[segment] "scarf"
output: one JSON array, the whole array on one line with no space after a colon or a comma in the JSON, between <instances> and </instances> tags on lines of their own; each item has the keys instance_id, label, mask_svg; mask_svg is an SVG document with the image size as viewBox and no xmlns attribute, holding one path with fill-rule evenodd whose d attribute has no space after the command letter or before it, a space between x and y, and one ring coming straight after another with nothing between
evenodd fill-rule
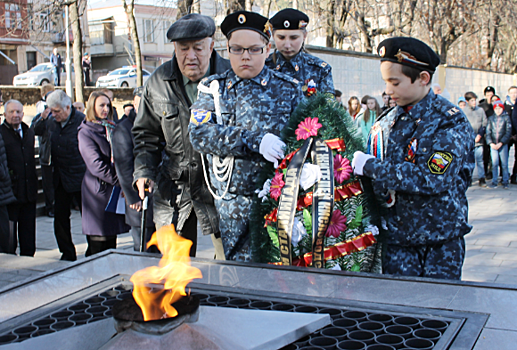
<instances>
[{"instance_id":1,"label":"scarf","mask_svg":"<svg viewBox=\"0 0 517 350\"><path fill-rule=\"evenodd\" d=\"M113 163L113 156L112 137L112 133L115 128L116 124L113 121L105 119L100 119L98 118L95 120L91 122L100 125L102 125L105 129L106 134L106 138L110 145L111 155L111 159Z\"/></svg>"}]
</instances>

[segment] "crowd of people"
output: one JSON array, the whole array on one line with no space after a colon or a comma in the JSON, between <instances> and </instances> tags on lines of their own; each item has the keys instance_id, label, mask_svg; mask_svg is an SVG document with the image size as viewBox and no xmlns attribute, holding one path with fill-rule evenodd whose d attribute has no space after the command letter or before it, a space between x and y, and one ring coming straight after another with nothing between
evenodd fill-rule
<instances>
[{"instance_id":1,"label":"crowd of people","mask_svg":"<svg viewBox=\"0 0 517 350\"><path fill-rule=\"evenodd\" d=\"M246 262L252 260L250 248L249 217L258 175L266 161L276 165L286 156L280 134L299 102L317 92L334 95L347 111L364 141L366 152L357 152L351 160L355 175L370 179L375 194L384 205L382 230L388 235L382 266L385 273L416 276L459 279L465 253L464 235L468 233L466 190L470 184L474 162L487 157L484 144L489 145L492 158L493 185L497 185L499 158L503 171L503 186L507 185L507 160L510 124L505 105L485 91L486 99L477 107L474 93L466 93L463 110L436 94L431 87L432 77L440 61L435 52L421 41L411 38L389 38L379 44L380 68L387 90L382 94L383 107L374 96L350 97L345 108L341 92L334 89L331 65L305 51L304 46L309 18L301 11L286 8L269 19L255 12L239 11L228 15L221 24L221 31L227 39L228 60L221 58L214 49L215 23L210 17L191 13L173 23L166 34L176 49L171 60L158 67L144 86L135 90L133 104L124 106L124 113L120 119L112 105L113 96L110 91L94 91L85 106L74 102L63 92L44 85L38 114L30 127L22 122L23 106L16 100L6 101L1 136L7 145L4 149L0 138L0 218L8 216L11 227L1 227L1 252L15 253L17 246L12 237L19 237L21 255L34 255L36 179L34 164L34 136L40 137L40 162L51 170L42 169L48 214L54 216L55 235L63 260L75 260L77 256L70 229L70 210L76 205L82 212L82 230L88 241L87 256L115 247L117 234L131 231L135 250L140 250L142 201L149 191L152 202L146 233L173 223L180 235L192 241L191 256L196 254L198 223L204 235L211 235L215 250L215 258ZM110 208L121 198L125 201L125 216ZM513 108L515 97L508 102Z\"/></svg>"}]
</instances>

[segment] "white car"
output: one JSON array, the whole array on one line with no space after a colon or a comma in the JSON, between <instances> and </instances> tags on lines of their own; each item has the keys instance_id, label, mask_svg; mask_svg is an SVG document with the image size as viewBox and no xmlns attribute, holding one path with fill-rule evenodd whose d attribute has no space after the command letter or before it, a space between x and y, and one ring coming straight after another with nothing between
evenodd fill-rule
<instances>
[{"instance_id":1,"label":"white car","mask_svg":"<svg viewBox=\"0 0 517 350\"><path fill-rule=\"evenodd\" d=\"M40 86L44 83L54 84L55 80L55 72L54 68L51 63L42 63L35 66L27 72L17 75L13 79L13 86ZM61 85L64 85L66 80L66 73L63 66L61 73ZM72 65L72 85L75 80L75 76L74 71Z\"/></svg>"},{"instance_id":2,"label":"white car","mask_svg":"<svg viewBox=\"0 0 517 350\"><path fill-rule=\"evenodd\" d=\"M115 70L108 73L108 75L99 77L96 83L96 87L131 87L136 88L136 75L137 77L136 67L132 66L126 66ZM151 75L147 70L143 69L142 68L143 80L143 85Z\"/></svg>"}]
</instances>

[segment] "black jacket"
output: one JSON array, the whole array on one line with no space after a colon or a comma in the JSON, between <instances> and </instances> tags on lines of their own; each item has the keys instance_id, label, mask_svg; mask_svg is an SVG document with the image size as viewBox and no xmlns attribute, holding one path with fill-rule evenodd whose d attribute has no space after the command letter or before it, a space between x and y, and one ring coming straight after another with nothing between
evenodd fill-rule
<instances>
[{"instance_id":1,"label":"black jacket","mask_svg":"<svg viewBox=\"0 0 517 350\"><path fill-rule=\"evenodd\" d=\"M487 118L488 118L494 114L494 112L492 104L486 101L488 100L485 99L481 99L478 104L479 108L480 106L484 111Z\"/></svg>"},{"instance_id":2,"label":"black jacket","mask_svg":"<svg viewBox=\"0 0 517 350\"><path fill-rule=\"evenodd\" d=\"M17 200L16 199L13 194L11 184L11 180L9 174L9 170L7 162L7 155L2 136L0 135L0 206L4 206L13 202Z\"/></svg>"},{"instance_id":3,"label":"black jacket","mask_svg":"<svg viewBox=\"0 0 517 350\"><path fill-rule=\"evenodd\" d=\"M18 203L36 202L37 196L37 180L34 151L35 137L34 133L23 121L21 124L23 135L23 140L17 131L5 121L0 127L0 132L4 141L7 156L7 160L13 193L16 198Z\"/></svg>"},{"instance_id":4,"label":"black jacket","mask_svg":"<svg viewBox=\"0 0 517 350\"><path fill-rule=\"evenodd\" d=\"M174 55L173 59L160 66L151 76L145 86L137 117L132 130L135 140L135 169L133 182L140 178L148 178L154 181L162 198L166 199L171 205L179 208L178 229L179 231L193 207L204 234L210 234L218 232L218 220L212 197L205 183L200 154L193 150L189 139L188 128L190 120L190 109L191 103L186 94L183 84L183 78ZM221 58L214 50L210 60L210 74L221 73L230 68L229 61ZM166 153L162 165L158 168L162 159L162 150Z\"/></svg>"},{"instance_id":5,"label":"black jacket","mask_svg":"<svg viewBox=\"0 0 517 350\"><path fill-rule=\"evenodd\" d=\"M54 118L50 115L45 119L40 119L35 123L34 128L36 135L43 135L47 131L50 135L52 164L54 167L54 189L61 182L66 192L77 192L81 191L81 186L86 167L78 148L78 140L77 135L79 126L84 119L84 114L78 111L72 106L71 115L66 125L62 128L60 123L56 122Z\"/></svg>"},{"instance_id":6,"label":"black jacket","mask_svg":"<svg viewBox=\"0 0 517 350\"><path fill-rule=\"evenodd\" d=\"M46 130L43 134L38 136L39 146L39 161L41 165L45 165L49 166L51 163L51 152L50 135ZM37 122L42 118L39 112L33 119L30 126L33 131Z\"/></svg>"},{"instance_id":7,"label":"black jacket","mask_svg":"<svg viewBox=\"0 0 517 350\"><path fill-rule=\"evenodd\" d=\"M126 199L125 214L125 223L133 227L140 227L141 223L141 213L129 207L129 204L137 203L141 201L137 191L132 187L134 167L134 157L133 153L134 145L134 140L131 132L136 116L135 110L133 108L128 117L123 117L117 125L112 134L112 147L114 162L119 182ZM150 200L147 215L147 227L153 227L153 207Z\"/></svg>"}]
</instances>

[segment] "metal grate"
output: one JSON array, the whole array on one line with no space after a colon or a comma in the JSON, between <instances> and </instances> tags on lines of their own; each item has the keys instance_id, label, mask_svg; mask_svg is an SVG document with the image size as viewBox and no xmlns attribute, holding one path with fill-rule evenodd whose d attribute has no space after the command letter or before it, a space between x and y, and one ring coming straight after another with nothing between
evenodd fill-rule
<instances>
[{"instance_id":1,"label":"metal grate","mask_svg":"<svg viewBox=\"0 0 517 350\"><path fill-rule=\"evenodd\" d=\"M302 339L283 348L287 350L304 349L362 349L373 350L406 348L411 349L433 349L451 323L441 319L426 317L416 317L388 312L376 312L356 310L347 308L331 307L289 303L259 299L249 299L242 296L226 295L214 292L206 293L193 290L191 293L199 297L201 305L217 307L227 307L264 310L274 310L288 312L321 313L329 314L332 319L332 324ZM131 293L131 285L122 284L67 307L16 328L10 332L0 336L0 345L23 341L27 339L111 317L112 306L119 300L126 299Z\"/></svg>"}]
</instances>

